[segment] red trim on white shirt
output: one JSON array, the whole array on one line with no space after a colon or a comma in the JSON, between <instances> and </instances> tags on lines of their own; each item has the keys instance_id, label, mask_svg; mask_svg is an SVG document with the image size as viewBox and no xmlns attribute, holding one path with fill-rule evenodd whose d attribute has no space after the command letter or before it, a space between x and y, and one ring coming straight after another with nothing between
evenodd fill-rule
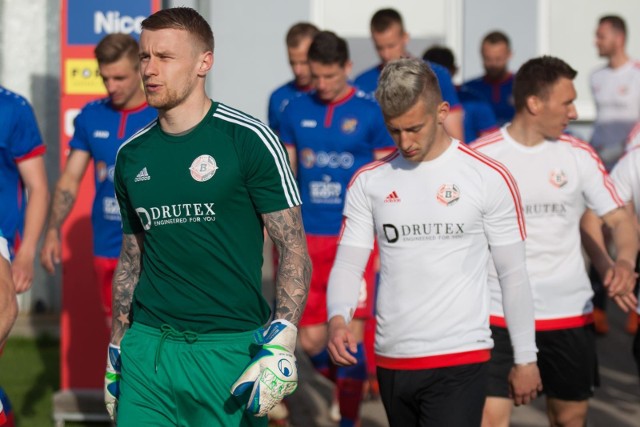
<instances>
[{"instance_id":1,"label":"red trim on white shirt","mask_svg":"<svg viewBox=\"0 0 640 427\"><path fill-rule=\"evenodd\" d=\"M418 370L439 368L487 362L490 358L491 354L490 350L486 349L478 350L465 352L422 357L404 358L399 358L387 357L376 354L376 365L382 368L397 370Z\"/></svg>"},{"instance_id":2,"label":"red trim on white shirt","mask_svg":"<svg viewBox=\"0 0 640 427\"><path fill-rule=\"evenodd\" d=\"M347 187L348 190L355 181L360 174L367 171L372 170L382 165L391 161L396 158L400 153L396 150L387 156L381 159L367 164L362 167L358 170L356 172L351 179Z\"/></svg>"},{"instance_id":3,"label":"red trim on white shirt","mask_svg":"<svg viewBox=\"0 0 640 427\"><path fill-rule=\"evenodd\" d=\"M607 189L613 200L619 207L623 207L625 203L618 194L616 189L608 174L604 165L594 149L589 144L568 135L562 135L557 141L568 143L573 147L581 149L589 153L590 156L597 162L598 168L602 175L604 187Z\"/></svg>"},{"instance_id":4,"label":"red trim on white shirt","mask_svg":"<svg viewBox=\"0 0 640 427\"><path fill-rule=\"evenodd\" d=\"M593 313L588 313L582 315L562 318L546 319L535 320L535 331L545 331L576 328L582 327L593 323ZM490 318L490 325L499 327L507 328L506 320L504 317L491 315Z\"/></svg>"},{"instance_id":5,"label":"red trim on white shirt","mask_svg":"<svg viewBox=\"0 0 640 427\"><path fill-rule=\"evenodd\" d=\"M46 152L46 147L45 145L36 146L33 150L26 154L22 156L14 158L15 162L17 163L42 155Z\"/></svg>"},{"instance_id":6,"label":"red trim on white shirt","mask_svg":"<svg viewBox=\"0 0 640 427\"><path fill-rule=\"evenodd\" d=\"M494 143L499 142L503 139L499 128L492 132L485 135L469 144L468 146L473 149L478 149L483 147Z\"/></svg>"},{"instance_id":7,"label":"red trim on white shirt","mask_svg":"<svg viewBox=\"0 0 640 427\"><path fill-rule=\"evenodd\" d=\"M516 209L517 219L522 240L526 240L526 228L519 189L514 178L506 167L500 163L483 154L476 151L460 143L457 148L462 152L471 156L495 170L501 175L508 187L512 196Z\"/></svg>"},{"instance_id":8,"label":"red trim on white shirt","mask_svg":"<svg viewBox=\"0 0 640 427\"><path fill-rule=\"evenodd\" d=\"M629 134L625 142L626 147L627 146L632 143L633 140L637 137L640 132L640 122L634 126L634 127Z\"/></svg>"}]
</instances>

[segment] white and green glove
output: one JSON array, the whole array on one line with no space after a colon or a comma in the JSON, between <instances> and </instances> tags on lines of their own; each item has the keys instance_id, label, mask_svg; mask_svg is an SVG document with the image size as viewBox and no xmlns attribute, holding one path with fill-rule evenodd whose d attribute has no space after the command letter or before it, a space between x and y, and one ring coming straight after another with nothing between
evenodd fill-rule
<instances>
[{"instance_id":1,"label":"white and green glove","mask_svg":"<svg viewBox=\"0 0 640 427\"><path fill-rule=\"evenodd\" d=\"M296 390L298 377L296 359L294 355L297 333L297 327L284 319L279 319L273 321L263 337L264 341L261 349L231 388L231 393L235 396L241 395L252 387L246 410L257 416L264 416L278 403L286 396L291 394Z\"/></svg>"},{"instance_id":2,"label":"white and green glove","mask_svg":"<svg viewBox=\"0 0 640 427\"><path fill-rule=\"evenodd\" d=\"M108 354L105 378L104 395L106 408L112 420L116 419L117 406L119 395L120 378L121 374L121 364L120 347L110 343L108 349Z\"/></svg>"}]
</instances>

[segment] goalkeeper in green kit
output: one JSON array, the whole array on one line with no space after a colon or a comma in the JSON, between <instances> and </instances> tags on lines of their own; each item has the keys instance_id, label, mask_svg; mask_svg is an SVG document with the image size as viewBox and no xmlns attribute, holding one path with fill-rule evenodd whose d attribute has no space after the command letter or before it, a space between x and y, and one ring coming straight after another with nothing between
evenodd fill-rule
<instances>
[{"instance_id":1,"label":"goalkeeper in green kit","mask_svg":"<svg viewBox=\"0 0 640 427\"><path fill-rule=\"evenodd\" d=\"M205 91L205 79L213 64L213 34L208 23L193 9L181 7L161 10L143 21L140 42L140 69L148 104L158 110L158 118L123 144L118 153L114 182L123 222L123 243L113 283L113 323L105 380L106 407L119 426L267 426L266 412L298 386L294 351L297 334L296 325L304 308L311 271L300 214L300 198L284 147L268 127L245 113L209 99ZM271 313L260 289L264 227L280 253L276 283L277 303L273 322L265 327Z\"/></svg>"}]
</instances>

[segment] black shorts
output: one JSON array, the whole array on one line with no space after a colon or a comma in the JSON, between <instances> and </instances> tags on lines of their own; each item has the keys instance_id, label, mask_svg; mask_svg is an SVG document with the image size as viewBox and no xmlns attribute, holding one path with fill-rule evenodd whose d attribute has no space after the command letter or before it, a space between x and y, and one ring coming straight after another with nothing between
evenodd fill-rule
<instances>
[{"instance_id":1,"label":"black shorts","mask_svg":"<svg viewBox=\"0 0 640 427\"><path fill-rule=\"evenodd\" d=\"M538 365L544 389L543 393L552 398L571 401L580 401L585 400L593 396L594 387L599 386L598 368L594 334L592 324L584 327L547 331L536 331L536 342L538 349ZM508 374L514 363L511 342L506 328L491 326L494 345L488 367L488 381L487 396L509 398Z\"/></svg>"},{"instance_id":2,"label":"black shorts","mask_svg":"<svg viewBox=\"0 0 640 427\"><path fill-rule=\"evenodd\" d=\"M485 398L486 382L486 363L480 363L441 368L420 370L392 370L378 367L377 372L381 396L389 423L391 427L422 426L480 426Z\"/></svg>"}]
</instances>

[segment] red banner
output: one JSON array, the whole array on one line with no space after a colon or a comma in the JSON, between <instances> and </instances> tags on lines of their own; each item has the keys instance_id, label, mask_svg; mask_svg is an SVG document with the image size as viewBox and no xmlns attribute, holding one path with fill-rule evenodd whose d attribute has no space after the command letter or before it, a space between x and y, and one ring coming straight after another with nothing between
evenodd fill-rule
<instances>
[{"instance_id":1,"label":"red banner","mask_svg":"<svg viewBox=\"0 0 640 427\"><path fill-rule=\"evenodd\" d=\"M92 237L90 214L94 194L93 179L93 167L89 167L83 178L76 202L62 229L63 241L62 273L61 356L61 389L78 388L102 388L109 336L100 300L99 289L93 268ZM87 102L106 95L93 50L98 41L109 33L129 33L138 39L140 31L140 22L147 16L160 9L160 0L63 0L61 15L61 65L60 130L60 166L63 171L68 153L68 144L73 134L73 119Z\"/></svg>"}]
</instances>

